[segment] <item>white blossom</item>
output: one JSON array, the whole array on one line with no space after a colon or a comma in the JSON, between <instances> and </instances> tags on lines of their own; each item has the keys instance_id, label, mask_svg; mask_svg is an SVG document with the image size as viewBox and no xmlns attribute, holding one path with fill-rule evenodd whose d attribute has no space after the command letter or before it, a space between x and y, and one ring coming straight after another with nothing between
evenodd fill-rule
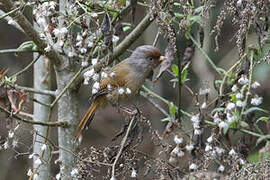
<instances>
[{"instance_id":1,"label":"white blossom","mask_svg":"<svg viewBox=\"0 0 270 180\"><path fill-rule=\"evenodd\" d=\"M188 145L187 144L185 148L189 151L192 151L194 149L194 145L192 144Z\"/></svg>"},{"instance_id":2,"label":"white blossom","mask_svg":"<svg viewBox=\"0 0 270 180\"><path fill-rule=\"evenodd\" d=\"M6 149L10 148L9 147L9 145L8 141L5 141L4 145L3 143L3 148Z\"/></svg>"},{"instance_id":3,"label":"white blossom","mask_svg":"<svg viewBox=\"0 0 270 180\"><path fill-rule=\"evenodd\" d=\"M92 65L93 65L97 64L98 60L97 58L93 58L91 61Z\"/></svg>"},{"instance_id":4,"label":"white blossom","mask_svg":"<svg viewBox=\"0 0 270 180\"><path fill-rule=\"evenodd\" d=\"M38 165L42 164L42 162L40 158L37 158L34 162L35 165L40 166Z\"/></svg>"},{"instance_id":5,"label":"white blossom","mask_svg":"<svg viewBox=\"0 0 270 180\"><path fill-rule=\"evenodd\" d=\"M17 147L18 143L18 141L15 137L12 142L12 146L13 148Z\"/></svg>"},{"instance_id":6,"label":"white blossom","mask_svg":"<svg viewBox=\"0 0 270 180\"><path fill-rule=\"evenodd\" d=\"M180 150L177 154L178 157L182 157L186 154L184 152Z\"/></svg>"},{"instance_id":7,"label":"white blossom","mask_svg":"<svg viewBox=\"0 0 270 180\"><path fill-rule=\"evenodd\" d=\"M109 75L105 72L101 72L101 78L104 79L102 78L107 78L108 76Z\"/></svg>"},{"instance_id":8,"label":"white blossom","mask_svg":"<svg viewBox=\"0 0 270 180\"><path fill-rule=\"evenodd\" d=\"M226 108L227 110L231 110L235 108L235 104L231 102L227 104Z\"/></svg>"},{"instance_id":9,"label":"white blossom","mask_svg":"<svg viewBox=\"0 0 270 180\"><path fill-rule=\"evenodd\" d=\"M118 91L118 92L121 96L125 91L124 88L119 88Z\"/></svg>"},{"instance_id":10,"label":"white blossom","mask_svg":"<svg viewBox=\"0 0 270 180\"><path fill-rule=\"evenodd\" d=\"M236 98L240 99L243 98L243 94L239 93L237 93L236 96Z\"/></svg>"},{"instance_id":11,"label":"white blossom","mask_svg":"<svg viewBox=\"0 0 270 180\"><path fill-rule=\"evenodd\" d=\"M52 51L51 50L51 46L50 45L46 45L48 46L43 50L46 52Z\"/></svg>"},{"instance_id":12,"label":"white blossom","mask_svg":"<svg viewBox=\"0 0 270 180\"><path fill-rule=\"evenodd\" d=\"M98 81L99 79L99 74L98 73L94 73L94 76L93 74L92 78L94 81Z\"/></svg>"},{"instance_id":13,"label":"white blossom","mask_svg":"<svg viewBox=\"0 0 270 180\"><path fill-rule=\"evenodd\" d=\"M137 173L135 169L132 169L131 176L131 178L136 178L137 177Z\"/></svg>"},{"instance_id":14,"label":"white blossom","mask_svg":"<svg viewBox=\"0 0 270 180\"><path fill-rule=\"evenodd\" d=\"M97 17L99 15L96 13L90 13L90 16L93 17Z\"/></svg>"},{"instance_id":15,"label":"white blossom","mask_svg":"<svg viewBox=\"0 0 270 180\"><path fill-rule=\"evenodd\" d=\"M248 83L249 81L247 77L246 76L242 76L238 81L239 84L243 85Z\"/></svg>"},{"instance_id":16,"label":"white blossom","mask_svg":"<svg viewBox=\"0 0 270 180\"><path fill-rule=\"evenodd\" d=\"M13 130L10 130L8 134L8 136L10 139L14 137L14 133Z\"/></svg>"},{"instance_id":17,"label":"white blossom","mask_svg":"<svg viewBox=\"0 0 270 180\"><path fill-rule=\"evenodd\" d=\"M238 89L237 85L235 85L237 84L233 85L232 89L231 87L232 92L236 92Z\"/></svg>"},{"instance_id":18,"label":"white blossom","mask_svg":"<svg viewBox=\"0 0 270 180\"><path fill-rule=\"evenodd\" d=\"M27 172L27 176L32 176L33 174L32 169L29 169Z\"/></svg>"},{"instance_id":19,"label":"white blossom","mask_svg":"<svg viewBox=\"0 0 270 180\"><path fill-rule=\"evenodd\" d=\"M199 129L195 129L194 131L194 135L199 135L203 132Z\"/></svg>"},{"instance_id":20,"label":"white blossom","mask_svg":"<svg viewBox=\"0 0 270 180\"><path fill-rule=\"evenodd\" d=\"M47 149L47 145L45 144L43 144L41 148L42 151L43 149L43 151Z\"/></svg>"},{"instance_id":21,"label":"white blossom","mask_svg":"<svg viewBox=\"0 0 270 180\"><path fill-rule=\"evenodd\" d=\"M226 151L222 148L216 147L216 149L215 150L218 155L221 155Z\"/></svg>"},{"instance_id":22,"label":"white blossom","mask_svg":"<svg viewBox=\"0 0 270 180\"><path fill-rule=\"evenodd\" d=\"M88 66L88 61L82 61L81 66L84 67Z\"/></svg>"},{"instance_id":23,"label":"white blossom","mask_svg":"<svg viewBox=\"0 0 270 180\"><path fill-rule=\"evenodd\" d=\"M113 44L114 43L118 42L120 38L117 36L113 35L112 40Z\"/></svg>"},{"instance_id":24,"label":"white blossom","mask_svg":"<svg viewBox=\"0 0 270 180\"><path fill-rule=\"evenodd\" d=\"M241 165L244 165L245 164L245 160L243 160L242 158L239 160Z\"/></svg>"},{"instance_id":25,"label":"white blossom","mask_svg":"<svg viewBox=\"0 0 270 180\"><path fill-rule=\"evenodd\" d=\"M92 41L91 41L89 42L88 42L87 46L90 47L92 47L94 45Z\"/></svg>"},{"instance_id":26,"label":"white blossom","mask_svg":"<svg viewBox=\"0 0 270 180\"><path fill-rule=\"evenodd\" d=\"M251 86L254 90L255 89L260 86L260 83L256 81L254 83L253 82Z\"/></svg>"},{"instance_id":27,"label":"white blossom","mask_svg":"<svg viewBox=\"0 0 270 180\"><path fill-rule=\"evenodd\" d=\"M207 138L207 142L209 143L213 142L213 136L211 136Z\"/></svg>"},{"instance_id":28,"label":"white blossom","mask_svg":"<svg viewBox=\"0 0 270 180\"><path fill-rule=\"evenodd\" d=\"M237 116L229 114L230 113L227 113L226 118L227 118L227 122L230 123L231 123L237 120Z\"/></svg>"},{"instance_id":29,"label":"white blossom","mask_svg":"<svg viewBox=\"0 0 270 180\"><path fill-rule=\"evenodd\" d=\"M69 30L65 27L61 27L63 28L60 28L60 34L63 35L67 33L68 31Z\"/></svg>"},{"instance_id":30,"label":"white blossom","mask_svg":"<svg viewBox=\"0 0 270 180\"><path fill-rule=\"evenodd\" d=\"M195 129L199 129L200 127L200 122L197 121L193 123L193 128Z\"/></svg>"},{"instance_id":31,"label":"white blossom","mask_svg":"<svg viewBox=\"0 0 270 180\"><path fill-rule=\"evenodd\" d=\"M175 157L171 156L170 155L169 161L168 159L169 163L176 163L177 161Z\"/></svg>"},{"instance_id":32,"label":"white blossom","mask_svg":"<svg viewBox=\"0 0 270 180\"><path fill-rule=\"evenodd\" d=\"M29 155L29 159L32 159L34 155L34 153L33 153Z\"/></svg>"},{"instance_id":33,"label":"white blossom","mask_svg":"<svg viewBox=\"0 0 270 180\"><path fill-rule=\"evenodd\" d=\"M85 48L81 48L80 50L81 54L85 54L87 51L87 49Z\"/></svg>"},{"instance_id":34,"label":"white blossom","mask_svg":"<svg viewBox=\"0 0 270 180\"><path fill-rule=\"evenodd\" d=\"M181 144L183 142L183 138L178 136L179 135L175 135L174 138L174 142L177 144Z\"/></svg>"},{"instance_id":35,"label":"white blossom","mask_svg":"<svg viewBox=\"0 0 270 180\"><path fill-rule=\"evenodd\" d=\"M228 126L228 124L224 121L222 121L218 124L219 128L224 128Z\"/></svg>"},{"instance_id":36,"label":"white blossom","mask_svg":"<svg viewBox=\"0 0 270 180\"><path fill-rule=\"evenodd\" d=\"M92 90L92 94L96 94L98 91L98 90L93 88Z\"/></svg>"},{"instance_id":37,"label":"white blossom","mask_svg":"<svg viewBox=\"0 0 270 180\"><path fill-rule=\"evenodd\" d=\"M9 25L15 25L17 23L12 19L11 18L8 22Z\"/></svg>"},{"instance_id":38,"label":"white blossom","mask_svg":"<svg viewBox=\"0 0 270 180\"><path fill-rule=\"evenodd\" d=\"M239 100L237 101L236 102L236 106L241 107L245 106L245 102L240 100Z\"/></svg>"},{"instance_id":39,"label":"white blossom","mask_svg":"<svg viewBox=\"0 0 270 180\"><path fill-rule=\"evenodd\" d=\"M212 146L211 146L207 144L205 148L206 153L207 152L211 150L212 150Z\"/></svg>"},{"instance_id":40,"label":"white blossom","mask_svg":"<svg viewBox=\"0 0 270 180\"><path fill-rule=\"evenodd\" d=\"M100 87L100 83L98 82L96 82L93 84L93 88L98 90Z\"/></svg>"},{"instance_id":41,"label":"white blossom","mask_svg":"<svg viewBox=\"0 0 270 180\"><path fill-rule=\"evenodd\" d=\"M219 172L224 172L225 168L223 165L220 165L218 169Z\"/></svg>"},{"instance_id":42,"label":"white blossom","mask_svg":"<svg viewBox=\"0 0 270 180\"><path fill-rule=\"evenodd\" d=\"M41 17L37 18L37 23L41 26L45 27L47 25L46 20L44 17Z\"/></svg>"},{"instance_id":43,"label":"white blossom","mask_svg":"<svg viewBox=\"0 0 270 180\"><path fill-rule=\"evenodd\" d=\"M256 97L251 99L251 104L257 106L261 104L263 100L263 98L261 97Z\"/></svg>"},{"instance_id":44,"label":"white blossom","mask_svg":"<svg viewBox=\"0 0 270 180\"><path fill-rule=\"evenodd\" d=\"M71 172L71 176L73 177L77 175L78 173L79 175L79 172L77 168L73 168Z\"/></svg>"},{"instance_id":45,"label":"white blossom","mask_svg":"<svg viewBox=\"0 0 270 180\"><path fill-rule=\"evenodd\" d=\"M179 146L176 146L171 152L172 156L174 153L174 155L178 154L178 153L180 150Z\"/></svg>"},{"instance_id":46,"label":"white blossom","mask_svg":"<svg viewBox=\"0 0 270 180\"><path fill-rule=\"evenodd\" d=\"M236 155L236 151L233 149L231 149L229 153L229 155L233 156Z\"/></svg>"},{"instance_id":47,"label":"white blossom","mask_svg":"<svg viewBox=\"0 0 270 180\"><path fill-rule=\"evenodd\" d=\"M199 94L200 95L202 95L210 93L210 88L202 89L200 87Z\"/></svg>"},{"instance_id":48,"label":"white blossom","mask_svg":"<svg viewBox=\"0 0 270 180\"><path fill-rule=\"evenodd\" d=\"M206 109L207 107L207 105L205 101L201 106L202 109Z\"/></svg>"},{"instance_id":49,"label":"white blossom","mask_svg":"<svg viewBox=\"0 0 270 180\"><path fill-rule=\"evenodd\" d=\"M56 173L56 180L60 180L61 178L61 176L60 171L57 175Z\"/></svg>"},{"instance_id":50,"label":"white blossom","mask_svg":"<svg viewBox=\"0 0 270 180\"><path fill-rule=\"evenodd\" d=\"M196 164L194 163L192 163L189 167L190 170L196 170L198 168Z\"/></svg>"},{"instance_id":51,"label":"white blossom","mask_svg":"<svg viewBox=\"0 0 270 180\"><path fill-rule=\"evenodd\" d=\"M126 88L126 94L131 94L132 91L128 88Z\"/></svg>"},{"instance_id":52,"label":"white blossom","mask_svg":"<svg viewBox=\"0 0 270 180\"><path fill-rule=\"evenodd\" d=\"M87 76L87 78L91 78L94 74L95 72L93 68L91 68L91 69L85 72L84 75L85 79Z\"/></svg>"},{"instance_id":53,"label":"white blossom","mask_svg":"<svg viewBox=\"0 0 270 180\"><path fill-rule=\"evenodd\" d=\"M76 41L82 41L83 39L81 35L79 33L76 38Z\"/></svg>"},{"instance_id":54,"label":"white blossom","mask_svg":"<svg viewBox=\"0 0 270 180\"><path fill-rule=\"evenodd\" d=\"M196 122L200 121L199 116L200 116L199 112L198 114L192 116L191 119L192 122Z\"/></svg>"}]
</instances>

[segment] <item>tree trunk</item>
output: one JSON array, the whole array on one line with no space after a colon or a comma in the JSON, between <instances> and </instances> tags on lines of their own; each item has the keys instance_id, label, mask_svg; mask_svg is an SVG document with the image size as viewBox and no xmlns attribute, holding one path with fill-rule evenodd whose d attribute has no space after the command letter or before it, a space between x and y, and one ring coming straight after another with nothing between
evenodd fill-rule
<instances>
[{"instance_id":1,"label":"tree trunk","mask_svg":"<svg viewBox=\"0 0 270 180\"><path fill-rule=\"evenodd\" d=\"M43 143L47 141L44 137L49 137L49 130L47 126L34 125L34 129L36 133L33 140L33 153L39 156L34 156L33 161L33 169L37 171L38 176L34 176L36 180L49 180L50 174L50 148ZM47 90L51 88L50 70L48 69L50 65L48 60L47 60L42 56L34 65L34 89ZM50 112L50 108L35 102L34 103L34 120L39 121L48 122ZM35 94L34 98L40 102L48 104L52 103L51 102L51 97L47 95ZM38 158L43 162L40 166Z\"/></svg>"}]
</instances>

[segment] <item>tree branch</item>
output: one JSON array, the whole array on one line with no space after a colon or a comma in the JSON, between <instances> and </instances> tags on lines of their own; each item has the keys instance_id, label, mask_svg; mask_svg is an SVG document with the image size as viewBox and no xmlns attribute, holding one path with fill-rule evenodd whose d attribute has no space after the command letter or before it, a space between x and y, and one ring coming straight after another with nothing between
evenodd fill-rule
<instances>
[{"instance_id":1,"label":"tree branch","mask_svg":"<svg viewBox=\"0 0 270 180\"><path fill-rule=\"evenodd\" d=\"M38 47L41 51L45 51L44 50L47 46L47 45L46 41L42 40L40 37L38 32L34 29L32 25L20 11L16 11L12 13L8 13L20 26L24 31L27 36L34 41L34 42ZM44 52L47 57L57 66L59 66L62 61L62 57L52 48L51 49L49 52ZM6 11L12 11L15 9L16 9L13 4L12 1L6 0L0 0L5 8L8 10Z\"/></svg>"},{"instance_id":2,"label":"tree branch","mask_svg":"<svg viewBox=\"0 0 270 180\"><path fill-rule=\"evenodd\" d=\"M17 89L28 92L41 94L46 95L55 96L55 94L56 96L55 91L47 90L41 90L27 87L23 87L18 85L15 85L14 88Z\"/></svg>"},{"instance_id":3,"label":"tree branch","mask_svg":"<svg viewBox=\"0 0 270 180\"><path fill-rule=\"evenodd\" d=\"M57 122L44 122L38 121L28 120L20 117L14 114L1 106L0 107L0 111L10 114L12 118L13 117L16 118L18 120L26 123L39 125L46 126L56 127L60 126L65 127L69 126L68 122L67 121Z\"/></svg>"}]
</instances>

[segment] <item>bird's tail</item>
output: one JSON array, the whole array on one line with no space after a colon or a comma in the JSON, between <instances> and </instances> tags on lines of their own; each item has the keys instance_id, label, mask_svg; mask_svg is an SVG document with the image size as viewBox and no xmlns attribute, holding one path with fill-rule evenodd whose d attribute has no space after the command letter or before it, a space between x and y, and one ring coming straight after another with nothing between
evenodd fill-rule
<instances>
[{"instance_id":1,"label":"bird's tail","mask_svg":"<svg viewBox=\"0 0 270 180\"><path fill-rule=\"evenodd\" d=\"M77 127L75 132L74 133L73 138L74 136L74 140L76 140L79 136L84 128L85 128L86 124L90 124L90 123L92 120L94 116L98 106L98 103L93 102L88 110L82 119Z\"/></svg>"}]
</instances>

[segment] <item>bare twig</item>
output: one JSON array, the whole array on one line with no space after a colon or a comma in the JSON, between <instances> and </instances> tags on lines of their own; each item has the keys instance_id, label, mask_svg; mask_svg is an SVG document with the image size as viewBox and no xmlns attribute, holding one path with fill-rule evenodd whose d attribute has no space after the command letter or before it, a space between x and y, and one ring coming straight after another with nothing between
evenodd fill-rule
<instances>
[{"instance_id":1,"label":"bare twig","mask_svg":"<svg viewBox=\"0 0 270 180\"><path fill-rule=\"evenodd\" d=\"M17 76L21 75L23 73L29 69L40 57L41 55L40 53L32 62L28 64L25 68L11 76L11 78Z\"/></svg>"},{"instance_id":2,"label":"bare twig","mask_svg":"<svg viewBox=\"0 0 270 180\"><path fill-rule=\"evenodd\" d=\"M24 87L17 85L15 85L14 88L17 89L28 92L41 94L46 95L55 96L55 91L47 90L41 90L28 87Z\"/></svg>"},{"instance_id":3,"label":"bare twig","mask_svg":"<svg viewBox=\"0 0 270 180\"><path fill-rule=\"evenodd\" d=\"M59 122L48 122L34 121L25 119L20 117L16 115L4 108L5 107L0 106L0 111L7 113L11 115L11 117L13 117L20 121L31 124L42 125L44 126L59 127L59 126L66 127L68 126L68 122L67 121Z\"/></svg>"},{"instance_id":4,"label":"bare twig","mask_svg":"<svg viewBox=\"0 0 270 180\"><path fill-rule=\"evenodd\" d=\"M116 164L120 157L124 148L124 146L128 137L128 135L130 131L136 116L137 115L134 115L131 120L128 127L125 135L121 142L119 151L118 152L113 163L112 168L112 177L111 179L115 177L115 168Z\"/></svg>"},{"instance_id":5,"label":"bare twig","mask_svg":"<svg viewBox=\"0 0 270 180\"><path fill-rule=\"evenodd\" d=\"M64 88L62 91L62 92L59 93L56 98L51 105L51 107L53 107L63 95L67 90L69 88L70 88L73 83L80 75L84 68L83 67L81 68L80 69L71 80Z\"/></svg>"},{"instance_id":6,"label":"bare twig","mask_svg":"<svg viewBox=\"0 0 270 180\"><path fill-rule=\"evenodd\" d=\"M20 49L2 49L4 50L0 50L0 54L11 53L19 53L34 52L41 52L38 50L32 50L28 49L30 50Z\"/></svg>"}]
</instances>

